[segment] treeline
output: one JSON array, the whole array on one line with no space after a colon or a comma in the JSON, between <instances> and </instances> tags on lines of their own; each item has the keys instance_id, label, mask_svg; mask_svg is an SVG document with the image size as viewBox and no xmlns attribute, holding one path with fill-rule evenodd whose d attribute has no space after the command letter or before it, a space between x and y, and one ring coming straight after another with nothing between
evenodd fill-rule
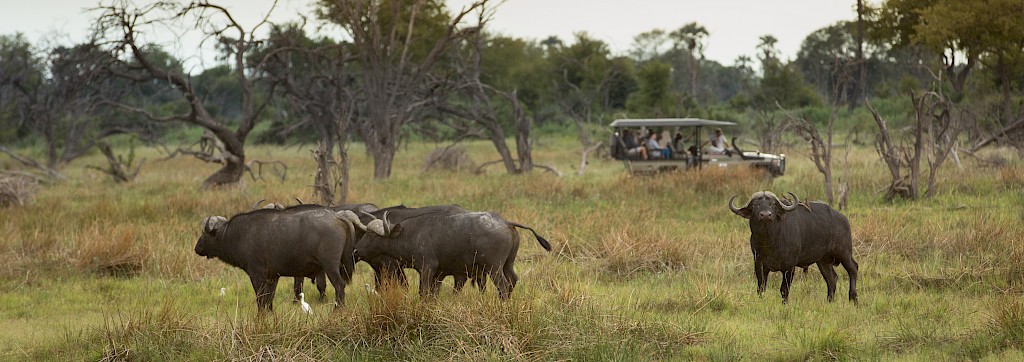
<instances>
[{"instance_id":1,"label":"treeline","mask_svg":"<svg viewBox=\"0 0 1024 362\"><path fill-rule=\"evenodd\" d=\"M347 143L363 141L374 160L374 177L389 178L393 157L400 143L413 137L442 141L481 138L493 142L508 173L528 172L534 167L530 147L534 127L570 129L579 136L584 159L606 139L606 124L615 117L698 117L734 121L747 125L747 138L767 150L778 146L788 118L800 118L811 124L833 123L835 118L863 108L865 101L894 105L880 114L898 125L914 121L909 94L932 92L974 114L966 133L967 150L1021 138L1024 121L1020 97L1024 78L1024 32L1017 24L1024 11L1024 1L887 0L876 7L851 2L852 18L815 31L805 38L795 59L782 59L771 34L762 35L756 49L727 65L703 57L711 33L699 23L682 24L678 29L655 29L636 35L628 54L615 54L604 41L580 32L571 39L524 39L489 33L487 22L500 8L492 1L480 1L457 11L438 0L317 0L310 18L323 25L321 34L309 34L305 24L238 24L226 8L205 0L184 5L168 1L139 6L128 1L113 0L100 3L91 40L76 45L47 48L32 44L21 34L0 35L0 150L22 162L58 175L60 168L115 134L136 134L149 143L175 144L167 149L224 165L204 182L204 187L236 183L248 168L244 145L255 142L272 143L318 142L318 193L326 200L343 199L347 182ZM160 47L141 40L149 32L171 25L188 26L218 45L220 65L194 72ZM12 146L41 146L46 150L40 160L13 152ZM871 118L852 121L872 128ZM203 129L202 137L187 129Z\"/></svg>"}]
</instances>

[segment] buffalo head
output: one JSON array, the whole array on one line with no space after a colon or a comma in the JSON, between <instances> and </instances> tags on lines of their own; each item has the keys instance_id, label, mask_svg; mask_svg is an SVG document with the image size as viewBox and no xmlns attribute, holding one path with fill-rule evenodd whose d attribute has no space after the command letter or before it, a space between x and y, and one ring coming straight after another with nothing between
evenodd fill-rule
<instances>
[{"instance_id":1,"label":"buffalo head","mask_svg":"<svg viewBox=\"0 0 1024 362\"><path fill-rule=\"evenodd\" d=\"M733 205L733 200L738 196L734 195L729 199L729 206L730 210L739 216L744 218L762 222L770 222L780 219L785 212L792 211L797 207L799 200L795 194L789 193L793 198L793 201L779 199L776 195L768 191L761 191L753 194L745 207L738 208Z\"/></svg>"},{"instance_id":2,"label":"buffalo head","mask_svg":"<svg viewBox=\"0 0 1024 362\"><path fill-rule=\"evenodd\" d=\"M364 214L371 216L374 219L367 223L364 229L372 232L380 236L386 236L390 235L392 230L393 226L388 220L388 215L389 211L385 211L381 219L377 219L376 217L369 213L364 212Z\"/></svg>"},{"instance_id":3,"label":"buffalo head","mask_svg":"<svg viewBox=\"0 0 1024 362\"><path fill-rule=\"evenodd\" d=\"M228 220L222 216L212 216L205 218L202 224L202 234L199 238L195 247L195 251L198 255L210 258L216 256L216 252L214 252L218 236L225 228Z\"/></svg>"}]
</instances>

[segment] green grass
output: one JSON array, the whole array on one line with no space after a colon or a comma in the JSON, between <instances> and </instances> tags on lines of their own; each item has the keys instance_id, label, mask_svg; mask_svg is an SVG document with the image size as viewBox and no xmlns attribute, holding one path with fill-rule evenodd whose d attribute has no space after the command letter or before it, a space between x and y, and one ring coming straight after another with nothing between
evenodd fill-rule
<instances>
[{"instance_id":1,"label":"green grass","mask_svg":"<svg viewBox=\"0 0 1024 362\"><path fill-rule=\"evenodd\" d=\"M525 234L516 267L521 279L510 302L500 302L492 285L484 295L468 289L458 296L445 288L436 302L420 302L413 270L410 290L371 296L362 286L373 281L370 269L360 263L342 310L314 301L315 316L307 319L290 300L291 279L280 281L273 315L256 316L252 287L242 271L193 254L201 219L212 214L228 216L248 209L257 199L291 204L293 196L312 201L310 185L315 167L306 147L250 147L249 158L282 160L289 165L289 180L245 181L241 187L202 192L197 187L217 167L186 158L161 161L153 149L139 149L139 156L149 158L136 182L119 186L84 165L102 165L102 156L92 155L65 168L70 180L42 188L32 206L0 210L0 359L35 360L219 360L223 359L496 360L839 360L1024 359L1024 226L1024 166L1017 155L1005 151L1009 166L988 169L966 158L962 170L950 164L941 175L939 196L924 201L887 203L879 199L887 173L871 148L851 151L848 176L852 189L848 214L853 228L855 256L860 264L859 306L846 301L846 273L840 268L836 303L825 303L825 285L816 269L797 274L788 305L782 305L778 292L780 276L773 273L764 297L756 296L746 221L731 214L725 204L733 193L744 199L756 190L792 191L804 199L823 199L820 178L801 150L790 150L788 175L771 181L745 170L709 170L644 178L629 177L617 161L594 159L584 176L574 176L579 148L570 137L545 136L536 142L535 161L557 167L570 176L560 178L541 172L510 177L493 165L485 175L443 172L421 174L422 162L434 144L413 143L401 148L391 180L372 181L372 162L361 148L353 147L351 202L416 205L456 203L473 210L491 210L534 228L554 244L555 252L547 253ZM498 158L487 142L466 144L477 163ZM307 299L315 299L314 287L306 282ZM0 169L13 166L0 158Z\"/></svg>"}]
</instances>

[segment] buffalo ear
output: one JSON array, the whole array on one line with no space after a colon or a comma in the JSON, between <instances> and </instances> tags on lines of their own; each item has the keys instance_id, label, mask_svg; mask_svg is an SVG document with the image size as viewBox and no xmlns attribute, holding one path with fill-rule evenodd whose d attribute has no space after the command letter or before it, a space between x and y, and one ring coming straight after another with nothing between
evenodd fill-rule
<instances>
[{"instance_id":1,"label":"buffalo ear","mask_svg":"<svg viewBox=\"0 0 1024 362\"><path fill-rule=\"evenodd\" d=\"M750 208L748 207L743 207L745 208L741 208L734 211L737 215L746 219L750 219L752 216L752 212Z\"/></svg>"},{"instance_id":2,"label":"buffalo ear","mask_svg":"<svg viewBox=\"0 0 1024 362\"><path fill-rule=\"evenodd\" d=\"M390 231L389 236L394 237L400 236L404 228L401 223L400 223L393 226L392 227Z\"/></svg>"}]
</instances>

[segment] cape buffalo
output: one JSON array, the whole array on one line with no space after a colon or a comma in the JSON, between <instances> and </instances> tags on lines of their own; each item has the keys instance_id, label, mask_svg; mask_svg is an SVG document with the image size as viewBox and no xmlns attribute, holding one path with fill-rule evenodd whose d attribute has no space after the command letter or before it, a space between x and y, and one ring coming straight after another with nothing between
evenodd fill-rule
<instances>
[{"instance_id":1,"label":"cape buffalo","mask_svg":"<svg viewBox=\"0 0 1024 362\"><path fill-rule=\"evenodd\" d=\"M298 303L303 292L303 284L306 277L312 280L316 286L319 293L318 301L323 302L326 296L326 275L322 270L309 276L303 277L295 277L293 286L294 294L293 302ZM359 203L357 204L347 204L339 206L327 207L333 211L349 210L358 215L362 213L372 212L378 210L377 206L371 203ZM292 211L304 209L315 209L323 206L315 204L307 204L296 198L297 205L286 207L278 203L269 203L263 206L262 209L274 209L278 210L291 209ZM364 230L356 228L355 235L352 240L357 241L363 236ZM254 203L251 210L255 210L260 209L259 205L266 200L262 199Z\"/></svg>"},{"instance_id":2,"label":"cape buffalo","mask_svg":"<svg viewBox=\"0 0 1024 362\"><path fill-rule=\"evenodd\" d=\"M853 259L851 229L847 218L827 205L819 202L803 203L792 193L793 201L784 202L771 192L762 191L753 194L745 207L739 209L732 205L736 195L729 199L729 210L749 221L751 250L754 256L754 269L757 280L757 292L761 296L766 288L768 272L782 272L783 276L780 292L784 303L788 302L789 291L796 267L806 268L811 264L816 264L827 285L827 299L830 303L835 295L837 276L833 266L841 264L849 275L849 299L856 304L857 300L856 284L859 264Z\"/></svg>"},{"instance_id":3,"label":"cape buffalo","mask_svg":"<svg viewBox=\"0 0 1024 362\"><path fill-rule=\"evenodd\" d=\"M544 249L551 251L550 243L529 227L502 219L498 214L487 212L473 212L448 215L430 214L409 218L392 226L387 218L372 221L366 226L370 231L356 244L356 257L372 264L378 259L397 260L401 265L415 268L420 274L419 294L424 297L436 295L443 277L451 274L464 282L466 278L489 274L497 289L501 299L508 299L518 279L513 268L519 245L519 235L516 227L530 230ZM380 233L372 224L383 224L385 233Z\"/></svg>"},{"instance_id":4,"label":"cape buffalo","mask_svg":"<svg viewBox=\"0 0 1024 362\"><path fill-rule=\"evenodd\" d=\"M427 215L435 216L459 214L469 212L458 205L436 205L417 208L411 208L404 205L393 206L370 212L358 212L361 221L367 225L364 226L379 235L388 235L391 231L392 226L407 219ZM384 284L392 284L407 287L409 283L402 267L411 267L411 265L404 265L394 258L380 257L373 260L362 260L369 264L375 273L375 286L380 289ZM466 283L466 279L455 276L457 290ZM366 230L357 230L360 241ZM383 219L387 220L386 224Z\"/></svg>"},{"instance_id":5,"label":"cape buffalo","mask_svg":"<svg viewBox=\"0 0 1024 362\"><path fill-rule=\"evenodd\" d=\"M195 252L201 256L220 259L226 263L244 270L248 275L256 294L259 310L272 310L273 298L278 280L280 276L308 277L324 271L336 290L336 305L344 304L344 287L350 281L354 267L353 249L355 232L353 224L360 222L352 211L333 211L320 207L278 209L262 209L236 215L229 220L221 216L206 217L203 222L203 231L195 247Z\"/></svg>"}]
</instances>

